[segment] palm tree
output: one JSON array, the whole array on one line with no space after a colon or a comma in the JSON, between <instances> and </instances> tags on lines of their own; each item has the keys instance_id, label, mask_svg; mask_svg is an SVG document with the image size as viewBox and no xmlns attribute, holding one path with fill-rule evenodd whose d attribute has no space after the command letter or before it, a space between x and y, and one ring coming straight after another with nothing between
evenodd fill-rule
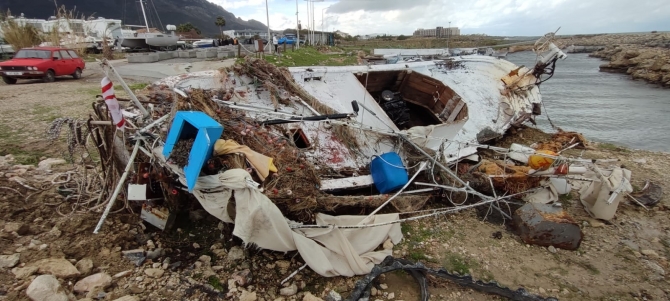
<instances>
[{"instance_id":1,"label":"palm tree","mask_svg":"<svg viewBox=\"0 0 670 301\"><path fill-rule=\"evenodd\" d=\"M215 22L215 25L219 27L221 32L221 38L223 38L223 34L222 27L226 25L226 23L225 19L221 16L217 17L217 18Z\"/></svg>"}]
</instances>

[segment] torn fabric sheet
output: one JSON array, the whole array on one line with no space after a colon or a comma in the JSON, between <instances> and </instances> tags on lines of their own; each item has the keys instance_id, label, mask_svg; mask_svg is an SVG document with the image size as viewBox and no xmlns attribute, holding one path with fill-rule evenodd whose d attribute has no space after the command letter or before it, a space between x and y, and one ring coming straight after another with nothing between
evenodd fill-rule
<instances>
[{"instance_id":1,"label":"torn fabric sheet","mask_svg":"<svg viewBox=\"0 0 670 301\"><path fill-rule=\"evenodd\" d=\"M249 185L247 180L252 178L244 169L232 169L217 175L199 177L194 189L193 193L207 212L226 222L235 224L233 234L241 239L247 244L255 245L264 249L285 252L297 250L310 268L324 277L364 275L369 273L374 265L379 263L387 256L392 255L392 250L374 251L389 238L395 245L401 241L402 235L400 224L395 224L359 229L338 229L337 225L358 225L366 216L331 216L323 214L316 214L316 224L337 226L325 229L290 229L289 225L291 221L285 218L277 206L258 189ZM375 224L399 220L399 214L381 214L369 219L366 224ZM234 194L235 200L235 217L234 222L227 211L229 199ZM165 163L178 175L180 182L185 183L183 173L177 165ZM158 147L153 153L165 162Z\"/></svg>"}]
</instances>

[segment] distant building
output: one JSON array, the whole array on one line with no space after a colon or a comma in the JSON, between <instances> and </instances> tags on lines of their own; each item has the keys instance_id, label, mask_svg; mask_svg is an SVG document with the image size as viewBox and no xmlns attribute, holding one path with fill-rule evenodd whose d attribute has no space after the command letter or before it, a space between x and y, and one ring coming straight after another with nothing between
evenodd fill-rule
<instances>
[{"instance_id":1,"label":"distant building","mask_svg":"<svg viewBox=\"0 0 670 301\"><path fill-rule=\"evenodd\" d=\"M451 36L456 36L460 35L460 29L457 27L437 27L433 29L423 29L421 28L414 31L413 36L424 37L432 37L445 38Z\"/></svg>"},{"instance_id":2,"label":"distant building","mask_svg":"<svg viewBox=\"0 0 670 301\"><path fill-rule=\"evenodd\" d=\"M336 34L344 38L352 37L351 36L351 35L345 32L339 31L341 30L337 30L333 32L335 33L333 34Z\"/></svg>"},{"instance_id":3,"label":"distant building","mask_svg":"<svg viewBox=\"0 0 670 301\"><path fill-rule=\"evenodd\" d=\"M249 29L245 29L243 30L227 30L223 31L223 34L228 36L232 38L243 39L251 38L257 35L261 38L264 39L268 39L267 34L267 30ZM277 31L272 31L271 34L276 34L281 35L281 33Z\"/></svg>"}]
</instances>

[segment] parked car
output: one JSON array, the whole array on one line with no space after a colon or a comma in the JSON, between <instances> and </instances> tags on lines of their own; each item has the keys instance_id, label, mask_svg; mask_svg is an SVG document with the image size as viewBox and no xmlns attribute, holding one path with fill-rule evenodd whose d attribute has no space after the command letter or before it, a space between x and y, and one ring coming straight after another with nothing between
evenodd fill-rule
<instances>
[{"instance_id":1,"label":"parked car","mask_svg":"<svg viewBox=\"0 0 670 301\"><path fill-rule=\"evenodd\" d=\"M32 48L25 48L18 51L11 60L0 62L0 75L5 83L10 84L15 84L18 79L31 79L40 78L45 82L53 82L56 76L63 76L68 75L77 79L81 78L86 63L73 50L59 47L36 47Z\"/></svg>"}]
</instances>

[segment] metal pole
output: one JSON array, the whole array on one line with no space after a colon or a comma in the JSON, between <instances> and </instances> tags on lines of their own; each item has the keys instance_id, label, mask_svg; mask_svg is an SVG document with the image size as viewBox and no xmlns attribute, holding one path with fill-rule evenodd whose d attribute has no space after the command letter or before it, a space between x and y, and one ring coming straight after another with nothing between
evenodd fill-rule
<instances>
[{"instance_id":1,"label":"metal pole","mask_svg":"<svg viewBox=\"0 0 670 301\"><path fill-rule=\"evenodd\" d=\"M268 34L267 37L268 44L269 46L271 42L272 44L272 38L270 34L271 32L270 30L269 17L268 0L266 0L266 13L268 30L267 33ZM269 52L271 52L273 51L272 46L270 46Z\"/></svg>"},{"instance_id":2,"label":"metal pole","mask_svg":"<svg viewBox=\"0 0 670 301\"><path fill-rule=\"evenodd\" d=\"M296 49L299 49L300 39L299 19L298 2L298 0L296 0L296 31L297 33L296 44L294 45Z\"/></svg>"},{"instance_id":3,"label":"metal pole","mask_svg":"<svg viewBox=\"0 0 670 301\"><path fill-rule=\"evenodd\" d=\"M133 151L131 155L124 171L113 193L108 202L107 206L104 211L102 216L93 232L94 234L98 233L104 222L111 210L117 197L121 190L123 186L128 175L129 171L134 163L134 160L138 152L141 141L139 139L134 146Z\"/></svg>"},{"instance_id":4,"label":"metal pole","mask_svg":"<svg viewBox=\"0 0 670 301\"><path fill-rule=\"evenodd\" d=\"M310 3L309 0L307 0L306 6L307 5L306 9L307 15L307 21L308 21L307 25L308 33L306 37L306 46L308 42L311 42L311 39L309 39L310 17L309 4Z\"/></svg>"},{"instance_id":5,"label":"metal pole","mask_svg":"<svg viewBox=\"0 0 670 301\"><path fill-rule=\"evenodd\" d=\"M448 32L447 33L448 37L447 44L447 50L449 50L449 45L451 33L451 28L450 23L452 22L448 22L449 24Z\"/></svg>"},{"instance_id":6,"label":"metal pole","mask_svg":"<svg viewBox=\"0 0 670 301\"><path fill-rule=\"evenodd\" d=\"M139 0L142 11L145 22L146 27L147 29L147 33L151 32L150 31L150 30L147 19L143 3L143 0Z\"/></svg>"},{"instance_id":7,"label":"metal pole","mask_svg":"<svg viewBox=\"0 0 670 301\"><path fill-rule=\"evenodd\" d=\"M323 45L324 37L324 10L327 8L323 8L322 10L321 29L321 42Z\"/></svg>"}]
</instances>

